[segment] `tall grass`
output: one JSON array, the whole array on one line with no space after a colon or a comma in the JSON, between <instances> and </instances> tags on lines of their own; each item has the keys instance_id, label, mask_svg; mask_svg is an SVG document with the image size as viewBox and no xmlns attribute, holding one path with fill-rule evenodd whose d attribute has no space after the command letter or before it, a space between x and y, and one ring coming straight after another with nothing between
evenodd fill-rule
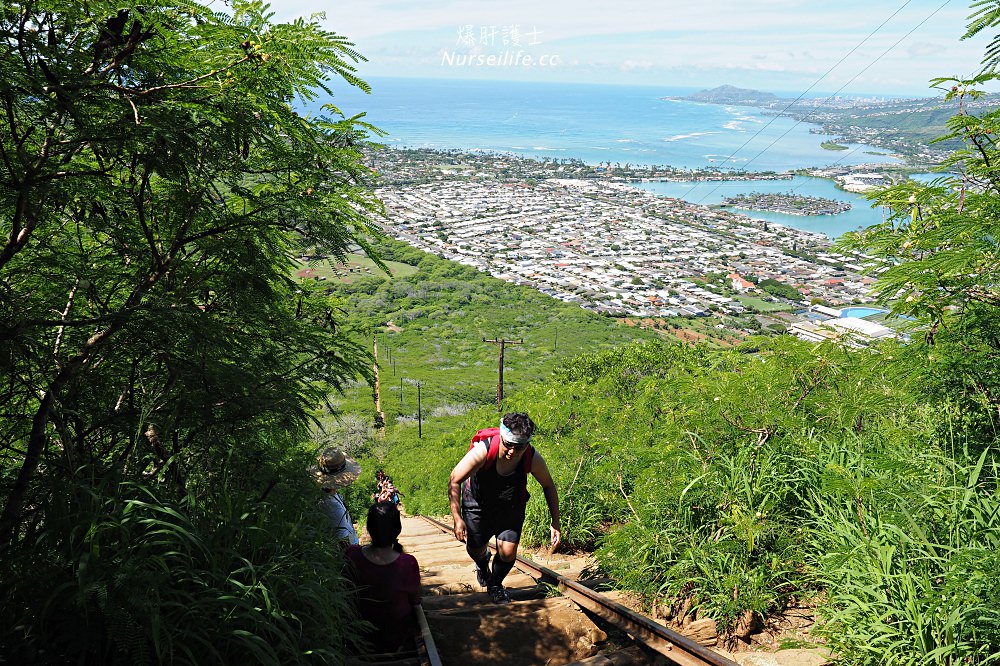
<instances>
[{"instance_id":1,"label":"tall grass","mask_svg":"<svg viewBox=\"0 0 1000 666\"><path fill-rule=\"evenodd\" d=\"M597 553L603 567L629 588L640 592L652 603L692 609L699 606L720 622L722 629L732 628L748 611L762 616L784 605L789 595L803 589L800 536L791 526L796 503L790 493L797 483L796 470L779 445L760 449L745 448L716 454L706 466L694 448L678 448L665 453L665 465L640 479L631 501L637 512L630 523L607 535ZM662 476L661 468L672 469L670 476Z\"/></svg>"},{"instance_id":2,"label":"tall grass","mask_svg":"<svg viewBox=\"0 0 1000 666\"><path fill-rule=\"evenodd\" d=\"M7 595L0 617L0 649L10 663L262 664L340 663L351 644L352 614L341 573L341 555L307 485L278 487L266 500L231 487L218 498L197 501L164 499L150 486L134 482L106 480L97 488L67 481L51 497L46 527L25 552L6 559L3 574Z\"/></svg>"},{"instance_id":3,"label":"tall grass","mask_svg":"<svg viewBox=\"0 0 1000 666\"><path fill-rule=\"evenodd\" d=\"M919 483L884 492L877 502L861 502L843 494L810 492L811 559L816 580L827 590L828 601L822 610L827 620L823 632L847 664L939 665L995 663L1000 660L1000 498L996 490L997 469L985 451L978 459L956 461L942 455L925 454L920 462L924 474Z\"/></svg>"},{"instance_id":4,"label":"tall grass","mask_svg":"<svg viewBox=\"0 0 1000 666\"><path fill-rule=\"evenodd\" d=\"M509 396L509 408L529 412L539 425L537 443L559 487L565 539L569 545L595 546L602 570L653 605L677 615L697 612L717 620L733 637L751 619L779 613L792 603L819 605L824 636L847 664L994 664L1000 651L1000 568L996 452L961 429L948 427L963 411L942 400L928 401L915 369L925 361L893 345L866 351L807 345L791 339L767 339L728 353L646 343L581 357L546 384ZM445 506L446 475L465 450L471 432L496 418L486 411L469 416L444 438L415 447L400 438L387 451L403 489L413 479L409 503L423 511ZM543 499L536 492L528 507L525 542L545 542L548 518ZM962 449L988 452L970 459Z\"/></svg>"}]
</instances>

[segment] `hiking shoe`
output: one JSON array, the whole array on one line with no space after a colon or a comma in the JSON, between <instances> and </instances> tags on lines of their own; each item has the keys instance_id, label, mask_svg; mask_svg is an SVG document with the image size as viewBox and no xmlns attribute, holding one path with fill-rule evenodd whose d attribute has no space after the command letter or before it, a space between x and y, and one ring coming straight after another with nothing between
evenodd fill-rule
<instances>
[{"instance_id":1,"label":"hiking shoe","mask_svg":"<svg viewBox=\"0 0 1000 666\"><path fill-rule=\"evenodd\" d=\"M488 588L491 587L491 579L490 562L491 554L488 552L486 560L485 569L480 569L477 564L477 581L480 586L484 588Z\"/></svg>"},{"instance_id":2,"label":"hiking shoe","mask_svg":"<svg viewBox=\"0 0 1000 666\"><path fill-rule=\"evenodd\" d=\"M493 586L488 589L489 594L495 604L507 604L511 602L511 600L505 588L501 585L497 586Z\"/></svg>"}]
</instances>

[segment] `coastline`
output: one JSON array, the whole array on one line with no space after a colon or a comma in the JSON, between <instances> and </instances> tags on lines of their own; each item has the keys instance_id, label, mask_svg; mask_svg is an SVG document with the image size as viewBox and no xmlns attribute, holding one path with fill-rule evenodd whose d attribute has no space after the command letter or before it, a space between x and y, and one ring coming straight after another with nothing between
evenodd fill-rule
<instances>
[{"instance_id":1,"label":"coastline","mask_svg":"<svg viewBox=\"0 0 1000 666\"><path fill-rule=\"evenodd\" d=\"M751 189L762 190L769 193L780 194L791 190L799 194L849 202L853 205L851 209L834 215L792 215L780 212L740 210L740 214L758 222L781 225L804 231L821 234L832 240L845 233L883 222L881 210L873 207L863 194L850 192L838 187L832 178L820 178L815 176L796 174L791 181L782 180L747 182L696 182L692 181L645 183L629 183L630 187L649 191L661 197L681 199L693 204L709 207L717 206L725 196L745 193Z\"/></svg>"},{"instance_id":2,"label":"coastline","mask_svg":"<svg viewBox=\"0 0 1000 666\"><path fill-rule=\"evenodd\" d=\"M355 100L338 100L338 107L347 111L367 111L366 119L388 133L381 143L415 148L476 150L550 161L574 158L594 166L626 167L668 165L687 172L702 169L780 173L806 167L873 161L863 153L869 146L833 156L819 145L821 138L809 131L817 127L816 123L803 124L791 118L765 118L758 107L663 101L664 96L685 95L690 91L663 87L586 84L554 84L546 87L509 82L492 83L437 80L410 81L395 79L376 79L371 82L379 95Z\"/></svg>"},{"instance_id":3,"label":"coastline","mask_svg":"<svg viewBox=\"0 0 1000 666\"><path fill-rule=\"evenodd\" d=\"M840 152L850 148L843 144L866 144L897 157L918 171L926 171L928 166L939 163L957 146L936 143L949 134L948 119L959 109L950 107L946 100L937 96L902 98L872 95L867 97L842 97L834 96L807 98L800 96L793 99L757 90L724 85L671 99L711 105L740 106L756 109L762 116L791 119L798 123L816 125L810 132L835 138L823 142L822 148ZM970 103L979 108L990 108L996 104L987 97Z\"/></svg>"},{"instance_id":4,"label":"coastline","mask_svg":"<svg viewBox=\"0 0 1000 666\"><path fill-rule=\"evenodd\" d=\"M534 160L551 167L525 176L529 183L554 171L560 176L619 181L641 189L674 186L665 196L685 198L693 203L705 203L705 193L719 186L721 192L744 184L743 191L775 186L852 202L857 211L823 216L786 215L776 218L764 212L748 211L755 218L836 237L845 231L880 222L882 218L848 181L878 177L878 185L889 184L903 171L923 171L904 164L894 155L872 158L872 144L858 144L836 154L821 147L821 141L835 137L816 133L822 123L767 116L759 106L664 100L672 91L645 87L582 85L538 87L515 84L473 84L426 80L421 82L395 81L392 88L380 85L380 102L371 108L369 119L390 133L383 143L406 151L406 146L446 152L465 150L510 165L516 159ZM470 122L442 122L458 113ZM685 197L688 190L699 183L708 187ZM810 218L822 218L823 224L810 224Z\"/></svg>"},{"instance_id":5,"label":"coastline","mask_svg":"<svg viewBox=\"0 0 1000 666\"><path fill-rule=\"evenodd\" d=\"M832 137L820 142L820 148L835 153L852 153L866 147L864 154L875 157L883 156L899 162L873 162L835 167L839 161L834 163L833 167L808 166L790 170L791 174L825 179L831 181L837 189L854 194L861 194L884 186L897 184L910 175L929 171L934 165L927 163L917 163L914 156L896 152L876 152L879 147L866 143L859 143L852 149L849 141L835 133L827 132L823 122L793 113L775 112L764 105L730 102L718 102L671 97L663 100L680 101L705 105L719 105L753 110L763 116L784 117L794 119L798 123L814 125L809 131L819 137ZM859 174L867 177L876 176L882 182L872 182L866 186L850 184ZM728 180L741 180L738 178L729 178Z\"/></svg>"}]
</instances>

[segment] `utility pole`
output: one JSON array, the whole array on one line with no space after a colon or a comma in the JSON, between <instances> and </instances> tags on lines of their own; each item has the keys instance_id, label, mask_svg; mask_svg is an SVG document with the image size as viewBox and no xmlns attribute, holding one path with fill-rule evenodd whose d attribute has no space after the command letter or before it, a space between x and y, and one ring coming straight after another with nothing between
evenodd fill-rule
<instances>
[{"instance_id":1,"label":"utility pole","mask_svg":"<svg viewBox=\"0 0 1000 666\"><path fill-rule=\"evenodd\" d=\"M497 400L498 412L502 413L502 406L504 394L503 391L503 380L504 364L505 346L508 344L523 344L523 339L514 340L496 339L489 340L484 337L482 340L485 343L499 344L499 350L498 378L497 391Z\"/></svg>"},{"instance_id":2,"label":"utility pole","mask_svg":"<svg viewBox=\"0 0 1000 666\"><path fill-rule=\"evenodd\" d=\"M384 432L385 424L385 416L382 411L381 404L378 353L377 334L373 336L373 356L375 360L373 368L374 372L374 392L376 419L376 425L380 432Z\"/></svg>"},{"instance_id":3,"label":"utility pole","mask_svg":"<svg viewBox=\"0 0 1000 666\"><path fill-rule=\"evenodd\" d=\"M422 438L422 422L421 399L421 383L417 381L417 395L418 417L418 438Z\"/></svg>"}]
</instances>

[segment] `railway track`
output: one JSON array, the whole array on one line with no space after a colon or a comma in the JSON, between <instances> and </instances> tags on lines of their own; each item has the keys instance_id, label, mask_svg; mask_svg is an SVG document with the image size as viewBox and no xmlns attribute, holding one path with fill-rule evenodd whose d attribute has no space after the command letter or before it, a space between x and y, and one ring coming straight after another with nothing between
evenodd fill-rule
<instances>
[{"instance_id":1,"label":"railway track","mask_svg":"<svg viewBox=\"0 0 1000 666\"><path fill-rule=\"evenodd\" d=\"M486 666L498 665L595 666L624 666L632 664L675 664L679 666L736 666L734 662L595 591L573 579L574 571L556 570L519 556L515 568L505 581L513 603L497 606L476 582L473 565L462 544L454 539L451 526L426 517L405 516L400 541L407 552L415 556L421 568L423 603L417 614L421 629L417 654L373 655L358 663L401 666Z\"/></svg>"}]
</instances>

